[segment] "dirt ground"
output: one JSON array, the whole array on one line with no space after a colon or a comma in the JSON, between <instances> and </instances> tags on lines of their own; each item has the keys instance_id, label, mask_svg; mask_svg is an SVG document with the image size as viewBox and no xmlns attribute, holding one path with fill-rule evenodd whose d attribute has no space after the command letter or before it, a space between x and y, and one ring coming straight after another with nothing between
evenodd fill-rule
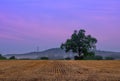
<instances>
[{"instance_id":1,"label":"dirt ground","mask_svg":"<svg viewBox=\"0 0 120 81\"><path fill-rule=\"evenodd\" d=\"M0 61L0 81L120 81L120 61L86 61L72 61L56 60L52 61L52 60L45 61L39 60L4 60Z\"/></svg>"}]
</instances>

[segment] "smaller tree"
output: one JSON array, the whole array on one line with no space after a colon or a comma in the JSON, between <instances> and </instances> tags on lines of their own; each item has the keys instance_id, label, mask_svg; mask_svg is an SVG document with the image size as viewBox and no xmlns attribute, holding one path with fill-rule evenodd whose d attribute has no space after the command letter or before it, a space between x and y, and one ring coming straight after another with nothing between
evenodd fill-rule
<instances>
[{"instance_id":1,"label":"smaller tree","mask_svg":"<svg viewBox=\"0 0 120 81\"><path fill-rule=\"evenodd\" d=\"M47 57L41 57L41 60L49 60L49 58Z\"/></svg>"},{"instance_id":2,"label":"smaller tree","mask_svg":"<svg viewBox=\"0 0 120 81\"><path fill-rule=\"evenodd\" d=\"M71 58L70 57L66 57L65 60L71 60Z\"/></svg>"},{"instance_id":3,"label":"smaller tree","mask_svg":"<svg viewBox=\"0 0 120 81\"><path fill-rule=\"evenodd\" d=\"M9 59L13 60L16 59L15 56L11 56Z\"/></svg>"},{"instance_id":4,"label":"smaller tree","mask_svg":"<svg viewBox=\"0 0 120 81\"><path fill-rule=\"evenodd\" d=\"M0 54L0 60L5 60L7 58L5 57Z\"/></svg>"}]
</instances>

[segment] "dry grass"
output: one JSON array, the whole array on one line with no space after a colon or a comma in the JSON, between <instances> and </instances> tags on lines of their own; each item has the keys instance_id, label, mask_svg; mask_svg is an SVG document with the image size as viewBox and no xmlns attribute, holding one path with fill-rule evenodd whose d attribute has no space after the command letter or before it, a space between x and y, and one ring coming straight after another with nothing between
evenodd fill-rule
<instances>
[{"instance_id":1,"label":"dry grass","mask_svg":"<svg viewBox=\"0 0 120 81\"><path fill-rule=\"evenodd\" d=\"M48 61L30 60L13 60L9 61L5 60L6 61L0 61L0 81L120 81L120 61Z\"/></svg>"}]
</instances>

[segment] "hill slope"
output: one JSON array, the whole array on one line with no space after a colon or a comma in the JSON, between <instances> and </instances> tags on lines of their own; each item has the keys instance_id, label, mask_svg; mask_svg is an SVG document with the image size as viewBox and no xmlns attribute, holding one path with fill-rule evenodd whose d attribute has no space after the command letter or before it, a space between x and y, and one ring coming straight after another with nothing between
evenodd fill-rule
<instances>
[{"instance_id":1,"label":"hill slope","mask_svg":"<svg viewBox=\"0 0 120 81\"><path fill-rule=\"evenodd\" d=\"M23 58L27 58L34 59L44 57L49 57L51 59L62 59L66 57L71 57L73 59L75 54L74 54L71 52L65 53L65 51L59 48L51 48L53 49L44 50L46 51L37 52L33 52L22 54L11 54L3 55L8 58L12 56L14 56L19 59ZM96 51L96 55L100 55L104 57L109 56L110 56L116 59L120 59L120 53L119 52L115 52L103 51Z\"/></svg>"}]
</instances>

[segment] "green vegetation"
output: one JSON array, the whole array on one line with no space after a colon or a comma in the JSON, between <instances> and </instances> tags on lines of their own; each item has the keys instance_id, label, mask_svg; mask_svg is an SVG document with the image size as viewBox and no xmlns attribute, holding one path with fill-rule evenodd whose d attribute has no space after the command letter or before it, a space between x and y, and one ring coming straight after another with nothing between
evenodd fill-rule
<instances>
[{"instance_id":1,"label":"green vegetation","mask_svg":"<svg viewBox=\"0 0 120 81\"><path fill-rule=\"evenodd\" d=\"M98 55L94 56L88 56L83 59L85 60L103 60L103 57Z\"/></svg>"},{"instance_id":2,"label":"green vegetation","mask_svg":"<svg viewBox=\"0 0 120 81\"><path fill-rule=\"evenodd\" d=\"M114 60L114 58L112 57L105 57L105 60Z\"/></svg>"},{"instance_id":3,"label":"green vegetation","mask_svg":"<svg viewBox=\"0 0 120 81\"><path fill-rule=\"evenodd\" d=\"M76 60L83 59L88 56L94 55L94 52L96 48L96 45L95 44L97 43L97 39L93 37L90 35L85 35L85 30L82 29L78 31L76 29L74 32L71 36L71 38L66 40L66 42L61 45L61 48L65 50L67 52L71 51L78 54L78 56L75 56L75 58Z\"/></svg>"},{"instance_id":4,"label":"green vegetation","mask_svg":"<svg viewBox=\"0 0 120 81\"><path fill-rule=\"evenodd\" d=\"M71 58L70 57L66 57L65 60L71 60Z\"/></svg>"},{"instance_id":5,"label":"green vegetation","mask_svg":"<svg viewBox=\"0 0 120 81\"><path fill-rule=\"evenodd\" d=\"M41 60L49 60L49 58L47 57L41 57Z\"/></svg>"},{"instance_id":6,"label":"green vegetation","mask_svg":"<svg viewBox=\"0 0 120 81\"><path fill-rule=\"evenodd\" d=\"M96 58L94 59L99 60L103 60L103 57L98 55L94 57Z\"/></svg>"},{"instance_id":7,"label":"green vegetation","mask_svg":"<svg viewBox=\"0 0 120 81\"><path fill-rule=\"evenodd\" d=\"M9 59L11 60L15 60L16 59L15 56L11 56Z\"/></svg>"},{"instance_id":8,"label":"green vegetation","mask_svg":"<svg viewBox=\"0 0 120 81\"><path fill-rule=\"evenodd\" d=\"M20 58L22 59L18 59L21 60L33 60L29 58Z\"/></svg>"},{"instance_id":9,"label":"green vegetation","mask_svg":"<svg viewBox=\"0 0 120 81\"><path fill-rule=\"evenodd\" d=\"M0 60L6 60L6 57L5 57L0 54Z\"/></svg>"}]
</instances>

